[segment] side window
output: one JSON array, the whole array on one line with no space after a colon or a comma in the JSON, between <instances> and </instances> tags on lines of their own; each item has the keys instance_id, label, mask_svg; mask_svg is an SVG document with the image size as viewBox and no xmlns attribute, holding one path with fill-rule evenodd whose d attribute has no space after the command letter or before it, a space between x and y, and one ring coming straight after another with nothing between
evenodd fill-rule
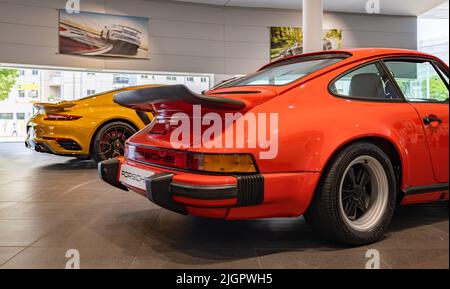
<instances>
[{"instance_id":1,"label":"side window","mask_svg":"<svg viewBox=\"0 0 450 289\"><path fill-rule=\"evenodd\" d=\"M394 86L391 82L389 77L385 73L380 63L373 63L354 70L337 79L330 87L333 94L344 97L350 98L383 101L398 100L400 99L396 91Z\"/></svg>"},{"instance_id":2,"label":"side window","mask_svg":"<svg viewBox=\"0 0 450 289\"><path fill-rule=\"evenodd\" d=\"M400 61L396 60L394 61L385 61L386 65L391 72L406 99L411 102L448 102L449 98L448 81L448 76L446 80L446 84L440 74L430 62L426 61L419 62L415 61Z\"/></svg>"}]
</instances>

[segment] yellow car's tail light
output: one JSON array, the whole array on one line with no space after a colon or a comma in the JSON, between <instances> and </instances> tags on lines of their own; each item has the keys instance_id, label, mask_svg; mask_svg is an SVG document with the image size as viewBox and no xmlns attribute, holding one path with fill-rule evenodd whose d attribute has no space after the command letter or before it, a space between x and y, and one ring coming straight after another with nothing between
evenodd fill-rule
<instances>
[{"instance_id":1,"label":"yellow car's tail light","mask_svg":"<svg viewBox=\"0 0 450 289\"><path fill-rule=\"evenodd\" d=\"M82 118L83 117L79 116L64 114L58 114L52 113L54 114L46 114L44 118L44 120L51 121L70 121L77 120Z\"/></svg>"}]
</instances>

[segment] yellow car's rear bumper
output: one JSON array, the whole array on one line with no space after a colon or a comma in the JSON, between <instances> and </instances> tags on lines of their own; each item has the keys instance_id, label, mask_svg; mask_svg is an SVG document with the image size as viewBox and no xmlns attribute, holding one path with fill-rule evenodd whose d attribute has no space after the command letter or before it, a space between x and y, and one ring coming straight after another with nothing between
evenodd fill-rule
<instances>
[{"instance_id":1,"label":"yellow car's rear bumper","mask_svg":"<svg viewBox=\"0 0 450 289\"><path fill-rule=\"evenodd\" d=\"M27 126L27 132L28 134L25 143L26 147L39 152L49 153L58 155L73 156L86 156L90 154L90 142L93 132L93 128L87 128L82 125L86 124L86 120L80 121L76 120L72 121L45 121L43 115L37 115L31 119Z\"/></svg>"}]
</instances>

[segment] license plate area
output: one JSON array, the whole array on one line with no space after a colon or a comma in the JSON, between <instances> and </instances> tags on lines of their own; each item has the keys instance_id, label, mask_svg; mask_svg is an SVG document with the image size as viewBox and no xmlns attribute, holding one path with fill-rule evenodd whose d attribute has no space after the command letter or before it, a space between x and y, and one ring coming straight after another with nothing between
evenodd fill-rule
<instances>
[{"instance_id":1,"label":"license plate area","mask_svg":"<svg viewBox=\"0 0 450 289\"><path fill-rule=\"evenodd\" d=\"M120 170L119 181L123 184L127 186L129 186L140 189L141 190L146 191L146 186L145 179L154 175L155 175L155 172L138 168L128 165L125 164L121 166Z\"/></svg>"}]
</instances>

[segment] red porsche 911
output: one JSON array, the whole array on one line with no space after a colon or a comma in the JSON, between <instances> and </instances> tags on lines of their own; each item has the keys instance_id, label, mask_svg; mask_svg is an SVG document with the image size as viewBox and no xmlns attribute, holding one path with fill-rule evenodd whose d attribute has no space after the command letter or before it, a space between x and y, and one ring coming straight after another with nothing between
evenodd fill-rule
<instances>
[{"instance_id":1,"label":"red porsche 911","mask_svg":"<svg viewBox=\"0 0 450 289\"><path fill-rule=\"evenodd\" d=\"M201 95L193 93L183 86L168 86L129 91L117 94L115 100L118 104L142 111L156 111L156 116L152 123L127 140L125 156L100 163L99 171L103 180L116 187L137 192L162 207L175 212L203 217L233 220L242 219L304 216L308 223L328 237L343 243L358 245L374 242L380 239L387 229L397 206L424 202L449 201L449 67L436 57L414 51L395 49L354 49L303 54L276 61L265 66L255 73L235 80Z\"/></svg>"}]
</instances>

